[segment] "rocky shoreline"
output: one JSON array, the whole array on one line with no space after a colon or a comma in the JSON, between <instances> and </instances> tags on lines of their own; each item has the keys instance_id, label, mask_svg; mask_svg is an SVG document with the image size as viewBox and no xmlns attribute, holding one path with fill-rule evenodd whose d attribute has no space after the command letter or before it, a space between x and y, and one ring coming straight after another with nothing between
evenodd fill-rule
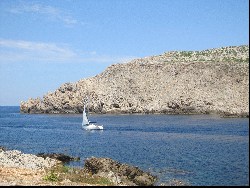
<instances>
[{"instance_id":1,"label":"rocky shoreline","mask_svg":"<svg viewBox=\"0 0 250 188\"><path fill-rule=\"evenodd\" d=\"M148 186L153 186L158 177L152 175L148 172L144 172L137 167L135 167L125 164L123 164L109 158L99 158L93 157L85 159L85 163L83 168L75 169L63 166L62 164L62 160L71 158L68 156L64 156L61 154L40 154L36 155L23 153L17 150L7 150L0 146L0 185L86 185L107 185ZM92 183L87 183L91 181L96 180Z\"/></svg>"},{"instance_id":2,"label":"rocky shoreline","mask_svg":"<svg viewBox=\"0 0 250 188\"><path fill-rule=\"evenodd\" d=\"M142 58L133 60L127 63L115 64L108 67L105 71L100 74L90 78L80 80L74 83L65 83L55 91L47 93L42 99L38 98L20 102L20 111L23 113L81 113L83 109L83 100L86 96L90 97L89 111L93 113L152 113L175 114L219 114L223 117L249 117L249 46L245 45L243 46L227 47L201 51L168 52L161 55Z\"/></svg>"},{"instance_id":3,"label":"rocky shoreline","mask_svg":"<svg viewBox=\"0 0 250 188\"><path fill-rule=\"evenodd\" d=\"M59 162L60 161L50 158L45 158L39 157L35 155L29 154L25 154L20 151L16 150L7 150L3 148L0 148L0 166L11 167L27 168L33 170L43 170L47 168L50 168L58 164Z\"/></svg>"}]
</instances>

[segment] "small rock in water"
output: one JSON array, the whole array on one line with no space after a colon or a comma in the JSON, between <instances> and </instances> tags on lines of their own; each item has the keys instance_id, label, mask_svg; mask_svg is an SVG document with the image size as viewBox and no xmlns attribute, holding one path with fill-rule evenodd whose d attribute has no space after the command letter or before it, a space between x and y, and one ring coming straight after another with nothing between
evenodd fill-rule
<instances>
[{"instance_id":1,"label":"small rock in water","mask_svg":"<svg viewBox=\"0 0 250 188\"><path fill-rule=\"evenodd\" d=\"M64 163L67 163L71 161L76 161L80 160L80 157L73 157L60 153L53 153L49 154L43 153L38 153L37 156L39 157L43 157L45 159L48 157L54 159L56 159Z\"/></svg>"},{"instance_id":2,"label":"small rock in water","mask_svg":"<svg viewBox=\"0 0 250 188\"><path fill-rule=\"evenodd\" d=\"M0 151L6 151L8 149L6 147L2 146L0 146Z\"/></svg>"}]
</instances>

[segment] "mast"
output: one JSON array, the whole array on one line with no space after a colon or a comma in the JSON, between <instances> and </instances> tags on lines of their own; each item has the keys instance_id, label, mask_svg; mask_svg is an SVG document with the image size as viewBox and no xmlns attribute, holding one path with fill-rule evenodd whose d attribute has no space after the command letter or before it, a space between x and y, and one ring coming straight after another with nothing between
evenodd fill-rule
<instances>
[{"instance_id":1,"label":"mast","mask_svg":"<svg viewBox=\"0 0 250 188\"><path fill-rule=\"evenodd\" d=\"M89 112L89 104L88 106L89 102L89 98L87 94L87 112Z\"/></svg>"}]
</instances>

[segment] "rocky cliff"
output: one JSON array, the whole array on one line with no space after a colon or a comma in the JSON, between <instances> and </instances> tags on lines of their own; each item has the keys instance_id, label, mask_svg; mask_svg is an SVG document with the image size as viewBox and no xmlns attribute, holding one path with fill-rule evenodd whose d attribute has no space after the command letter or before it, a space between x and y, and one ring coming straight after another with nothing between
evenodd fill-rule
<instances>
[{"instance_id":1,"label":"rocky cliff","mask_svg":"<svg viewBox=\"0 0 250 188\"><path fill-rule=\"evenodd\" d=\"M235 46L199 51L195 51L167 52L161 55L142 58L133 60L127 63L115 64L108 67L105 71L100 74L90 78L82 79L74 83L65 83L55 91L51 93L48 93L41 98L31 99L25 102L21 102L20 111L26 113L81 113L83 109L83 100L86 96L90 97L89 111L97 113L155 113L178 114L192 114L217 113L228 116L236 116L249 117L249 45Z\"/></svg>"}]
</instances>

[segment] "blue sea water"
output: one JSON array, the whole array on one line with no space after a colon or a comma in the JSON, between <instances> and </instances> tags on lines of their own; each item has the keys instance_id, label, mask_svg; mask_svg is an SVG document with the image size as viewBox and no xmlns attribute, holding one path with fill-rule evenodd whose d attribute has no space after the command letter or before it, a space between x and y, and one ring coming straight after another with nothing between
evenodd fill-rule
<instances>
[{"instance_id":1,"label":"blue sea water","mask_svg":"<svg viewBox=\"0 0 250 188\"><path fill-rule=\"evenodd\" d=\"M221 118L215 115L134 115L109 115L105 114L99 115L94 114L90 115L90 120L104 125L104 130L85 131L81 128L82 114L59 114L55 115L47 114L23 114L19 113L19 107L6 107L0 106L0 145L12 149L20 150L25 153L30 153L35 154L43 152L48 153L56 152L81 157L80 162L73 162L68 165L75 166L83 166L85 159L92 156L99 157L109 157L122 163L137 166L143 170L148 171L158 176L159 180L156 185L176 179L183 181L190 185L199 186L205 185L210 186L220 185L225 186L241 186L249 185L249 118Z\"/></svg>"}]
</instances>

